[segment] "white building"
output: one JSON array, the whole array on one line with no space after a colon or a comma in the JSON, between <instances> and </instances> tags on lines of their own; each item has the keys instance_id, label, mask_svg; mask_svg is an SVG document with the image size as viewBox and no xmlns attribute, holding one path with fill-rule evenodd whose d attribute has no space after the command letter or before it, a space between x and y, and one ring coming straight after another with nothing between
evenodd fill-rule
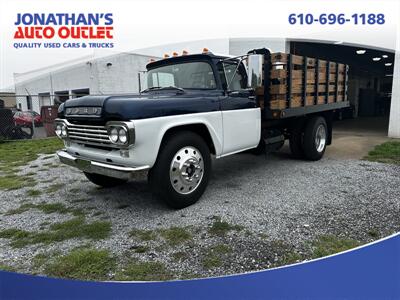
<instances>
[{"instance_id":1,"label":"white building","mask_svg":"<svg viewBox=\"0 0 400 300\"><path fill-rule=\"evenodd\" d=\"M98 95L102 94L125 93L137 92L139 88L138 77L139 72L145 70L145 67L149 60L154 57L131 53L125 53L94 59L83 59L78 62L73 62L72 65L61 67L58 66L44 69L28 74L22 74L31 79L22 79L21 75L16 78L15 90L17 97L17 107L23 110L32 110L40 112L40 106L58 104L63 102L67 99L90 94Z\"/></svg>"}]
</instances>

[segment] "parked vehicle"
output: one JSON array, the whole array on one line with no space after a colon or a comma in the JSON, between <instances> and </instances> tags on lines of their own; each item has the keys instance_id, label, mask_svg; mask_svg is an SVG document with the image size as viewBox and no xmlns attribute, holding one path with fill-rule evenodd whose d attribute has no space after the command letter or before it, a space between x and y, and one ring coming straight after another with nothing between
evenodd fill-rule
<instances>
[{"instance_id":1,"label":"parked vehicle","mask_svg":"<svg viewBox=\"0 0 400 300\"><path fill-rule=\"evenodd\" d=\"M211 157L219 158L251 149L256 152L275 151L288 139L294 157L310 160L320 160L332 139L332 117L335 110L349 106L346 95L348 66L342 64L282 53L271 53L266 49L257 49L237 58L215 55L205 49L202 54L176 56L152 62L147 65L147 88L135 95L91 96L68 100L59 109L59 117L56 121L56 134L65 141L65 149L57 153L61 161L81 169L89 180L98 185L108 187L124 183L137 171L149 170L148 178L155 195L174 208L183 208L196 202L205 191L211 172Z\"/></svg>"},{"instance_id":2,"label":"parked vehicle","mask_svg":"<svg viewBox=\"0 0 400 300\"><path fill-rule=\"evenodd\" d=\"M33 111L18 111L16 112L15 112L13 117L16 125L19 125L32 126L32 121L34 121L34 125L37 126L42 126L42 122L41 117L37 112Z\"/></svg>"},{"instance_id":3,"label":"parked vehicle","mask_svg":"<svg viewBox=\"0 0 400 300\"><path fill-rule=\"evenodd\" d=\"M0 109L0 140L8 140L27 139L31 139L33 135L33 131L32 126L19 125L15 125L15 122L13 118L13 114L11 109Z\"/></svg>"}]
</instances>

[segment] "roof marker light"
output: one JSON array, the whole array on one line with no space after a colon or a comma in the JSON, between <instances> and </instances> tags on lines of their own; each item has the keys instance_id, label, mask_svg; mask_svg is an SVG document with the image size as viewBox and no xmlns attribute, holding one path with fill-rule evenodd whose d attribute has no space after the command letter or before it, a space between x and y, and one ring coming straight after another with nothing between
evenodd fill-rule
<instances>
[{"instance_id":1,"label":"roof marker light","mask_svg":"<svg viewBox=\"0 0 400 300\"><path fill-rule=\"evenodd\" d=\"M177 57L178 55L178 53L177 52L173 52L172 55L173 57Z\"/></svg>"},{"instance_id":2,"label":"roof marker light","mask_svg":"<svg viewBox=\"0 0 400 300\"><path fill-rule=\"evenodd\" d=\"M151 58L149 61L150 63L155 62L155 59Z\"/></svg>"},{"instance_id":3,"label":"roof marker light","mask_svg":"<svg viewBox=\"0 0 400 300\"><path fill-rule=\"evenodd\" d=\"M163 56L164 58L168 58L171 57L167 54L164 54Z\"/></svg>"},{"instance_id":4,"label":"roof marker light","mask_svg":"<svg viewBox=\"0 0 400 300\"><path fill-rule=\"evenodd\" d=\"M187 50L183 50L182 53L183 57L185 55L188 55L189 54Z\"/></svg>"},{"instance_id":5,"label":"roof marker light","mask_svg":"<svg viewBox=\"0 0 400 300\"><path fill-rule=\"evenodd\" d=\"M207 48L203 48L203 49L202 53L205 54L203 53L208 53L209 51L209 49Z\"/></svg>"}]
</instances>

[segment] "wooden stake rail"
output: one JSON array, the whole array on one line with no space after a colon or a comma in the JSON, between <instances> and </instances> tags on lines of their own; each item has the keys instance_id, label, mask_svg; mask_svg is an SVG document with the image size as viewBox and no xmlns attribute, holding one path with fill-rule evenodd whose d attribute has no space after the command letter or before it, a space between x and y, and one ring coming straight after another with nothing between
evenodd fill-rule
<instances>
[{"instance_id":1,"label":"wooden stake rail","mask_svg":"<svg viewBox=\"0 0 400 300\"><path fill-rule=\"evenodd\" d=\"M271 53L269 97L269 108L272 110L280 110L299 107L340 102L347 101L346 92L348 66L344 64L312 58L283 53ZM261 107L264 107L264 103L260 103Z\"/></svg>"}]
</instances>

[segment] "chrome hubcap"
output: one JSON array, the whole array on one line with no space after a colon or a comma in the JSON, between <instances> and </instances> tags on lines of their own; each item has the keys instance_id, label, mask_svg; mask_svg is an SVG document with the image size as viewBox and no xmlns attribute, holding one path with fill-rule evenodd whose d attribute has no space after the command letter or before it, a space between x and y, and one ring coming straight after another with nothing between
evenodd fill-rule
<instances>
[{"instance_id":1,"label":"chrome hubcap","mask_svg":"<svg viewBox=\"0 0 400 300\"><path fill-rule=\"evenodd\" d=\"M316 132L315 141L315 145L318 152L322 152L324 150L326 142L326 131L325 126L321 124L322 125L319 125Z\"/></svg>"},{"instance_id":2,"label":"chrome hubcap","mask_svg":"<svg viewBox=\"0 0 400 300\"><path fill-rule=\"evenodd\" d=\"M183 194L189 194L193 192L200 184L203 177L204 167L204 163L203 158L200 152L196 148L191 146L187 146L179 150L174 156L171 163L170 168L170 180L173 187L178 193Z\"/></svg>"}]
</instances>

